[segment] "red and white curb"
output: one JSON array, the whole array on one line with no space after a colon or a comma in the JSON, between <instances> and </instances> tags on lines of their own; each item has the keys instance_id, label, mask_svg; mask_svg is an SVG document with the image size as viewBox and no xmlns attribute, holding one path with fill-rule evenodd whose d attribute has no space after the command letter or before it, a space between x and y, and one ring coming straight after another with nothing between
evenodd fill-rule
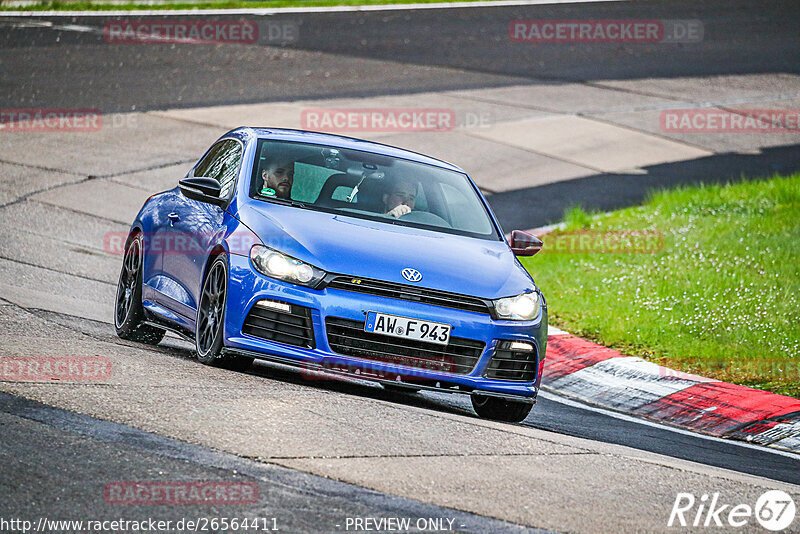
<instances>
[{"instance_id":1,"label":"red and white curb","mask_svg":"<svg viewBox=\"0 0 800 534\"><path fill-rule=\"evenodd\" d=\"M582 339L550 326L542 383L543 389L605 408L644 417L662 423L723 438L734 439L800 453L800 400L785 396L676 371L635 357L625 356L619 352Z\"/></svg>"}]
</instances>

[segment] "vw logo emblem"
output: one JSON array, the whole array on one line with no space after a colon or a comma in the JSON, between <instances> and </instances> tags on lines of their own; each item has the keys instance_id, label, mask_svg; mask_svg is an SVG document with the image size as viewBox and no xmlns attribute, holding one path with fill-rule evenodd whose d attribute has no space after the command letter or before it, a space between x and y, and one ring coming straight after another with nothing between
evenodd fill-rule
<instances>
[{"instance_id":1,"label":"vw logo emblem","mask_svg":"<svg viewBox=\"0 0 800 534\"><path fill-rule=\"evenodd\" d=\"M411 282L419 282L422 278L422 274L415 269L410 268L406 268L402 270L402 276L407 280Z\"/></svg>"}]
</instances>

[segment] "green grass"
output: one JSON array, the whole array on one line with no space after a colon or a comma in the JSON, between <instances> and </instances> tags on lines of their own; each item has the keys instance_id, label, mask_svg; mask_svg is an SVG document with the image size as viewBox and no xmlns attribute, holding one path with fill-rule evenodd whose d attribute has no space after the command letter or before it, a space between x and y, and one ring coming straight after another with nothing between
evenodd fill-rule
<instances>
[{"instance_id":1,"label":"green grass","mask_svg":"<svg viewBox=\"0 0 800 534\"><path fill-rule=\"evenodd\" d=\"M563 222L566 230L579 230L588 228L591 224L592 219L597 216L600 212L587 212L580 206L572 206L565 211Z\"/></svg>"},{"instance_id":2,"label":"green grass","mask_svg":"<svg viewBox=\"0 0 800 534\"><path fill-rule=\"evenodd\" d=\"M569 209L565 217L566 228L544 236L544 252L523 261L547 297L551 324L599 343L668 367L800 398L800 174L760 181L690 187L654 193L643 205L607 214L587 213L579 208ZM547 253L548 242L580 229L591 231L648 230L663 234L663 249L657 253Z\"/></svg>"},{"instance_id":3,"label":"green grass","mask_svg":"<svg viewBox=\"0 0 800 534\"><path fill-rule=\"evenodd\" d=\"M178 1L167 3L158 3L150 4L145 2L115 3L106 3L99 1L43 1L32 5L18 6L12 6L0 4L0 11L97 11L120 10L131 11L140 10L233 9L279 8L288 7L339 6L406 4L420 4L459 1L480 1L478 0L267 0L239 1L235 0L199 1L195 2L187 1Z\"/></svg>"}]
</instances>

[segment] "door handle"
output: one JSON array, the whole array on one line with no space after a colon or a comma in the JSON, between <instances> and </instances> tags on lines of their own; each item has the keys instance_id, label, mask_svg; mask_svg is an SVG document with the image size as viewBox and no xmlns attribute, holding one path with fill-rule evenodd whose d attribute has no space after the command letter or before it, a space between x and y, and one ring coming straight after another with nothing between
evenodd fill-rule
<instances>
[{"instance_id":1,"label":"door handle","mask_svg":"<svg viewBox=\"0 0 800 534\"><path fill-rule=\"evenodd\" d=\"M172 225L176 222L179 221L180 218L178 214L174 212L173 212L169 214L168 213L168 218L170 221L170 225Z\"/></svg>"}]
</instances>

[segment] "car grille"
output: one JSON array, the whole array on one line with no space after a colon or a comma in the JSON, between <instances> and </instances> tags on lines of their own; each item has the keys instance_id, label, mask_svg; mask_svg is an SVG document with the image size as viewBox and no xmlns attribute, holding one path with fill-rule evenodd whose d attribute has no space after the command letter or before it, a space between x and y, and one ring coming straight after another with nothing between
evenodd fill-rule
<instances>
[{"instance_id":1,"label":"car grille","mask_svg":"<svg viewBox=\"0 0 800 534\"><path fill-rule=\"evenodd\" d=\"M480 298L459 294L390 282L341 276L334 279L327 284L329 288L338 289L427 304L486 314L491 313L485 301Z\"/></svg>"},{"instance_id":2,"label":"car grille","mask_svg":"<svg viewBox=\"0 0 800 534\"><path fill-rule=\"evenodd\" d=\"M326 327L329 345L334 352L349 356L427 370L457 374L468 374L474 369L485 347L483 342L463 338L451 337L448 345L443 345L365 332L363 322L354 321L337 318L327 318Z\"/></svg>"},{"instance_id":3,"label":"car grille","mask_svg":"<svg viewBox=\"0 0 800 534\"><path fill-rule=\"evenodd\" d=\"M302 347L315 348L315 342L313 332L311 313L311 309L291 304L289 312L266 307L257 303L251 309L246 318L242 329L243 333L266 340Z\"/></svg>"},{"instance_id":4,"label":"car grille","mask_svg":"<svg viewBox=\"0 0 800 534\"><path fill-rule=\"evenodd\" d=\"M484 374L484 378L510 381L531 382L535 380L538 370L538 361L537 352L535 346L533 351L523 351L511 350L509 341L501 341L493 354Z\"/></svg>"}]
</instances>

